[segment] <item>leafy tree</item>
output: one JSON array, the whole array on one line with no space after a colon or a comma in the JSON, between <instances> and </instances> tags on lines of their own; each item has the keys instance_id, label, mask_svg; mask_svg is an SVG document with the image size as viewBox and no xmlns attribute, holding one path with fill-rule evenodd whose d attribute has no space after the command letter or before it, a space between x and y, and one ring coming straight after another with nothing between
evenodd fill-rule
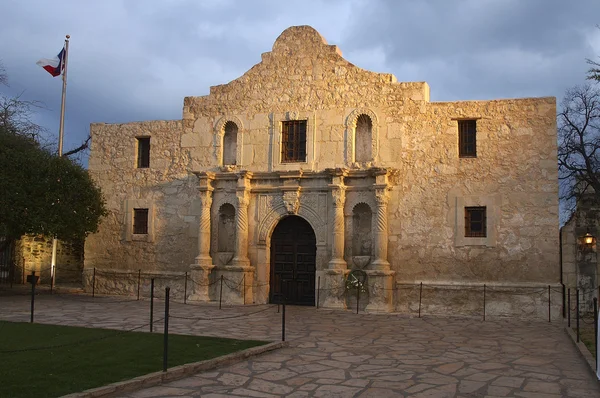
<instances>
[{"instance_id":1,"label":"leafy tree","mask_svg":"<svg viewBox=\"0 0 600 398\"><path fill-rule=\"evenodd\" d=\"M99 220L106 212L100 190L94 183L85 169L66 156L86 150L89 138L80 147L67 152L61 157L56 156L50 148L54 147L43 140L47 130L31 121L31 117L36 107L43 105L36 101L24 101L18 96L12 98L0 95L0 235L5 238L4 243L0 244L0 250L25 234L41 234L67 240L82 238L88 234L97 230ZM6 72L0 62L0 84L7 84Z\"/></svg>"},{"instance_id":2,"label":"leafy tree","mask_svg":"<svg viewBox=\"0 0 600 398\"><path fill-rule=\"evenodd\" d=\"M0 127L0 193L0 234L6 237L8 242L19 238L25 234L42 234L66 240L81 238L97 230L99 220L106 212L100 190L95 185L86 170L66 157L57 157L42 147L32 138L9 131L5 127Z\"/></svg>"},{"instance_id":3,"label":"leafy tree","mask_svg":"<svg viewBox=\"0 0 600 398\"><path fill-rule=\"evenodd\" d=\"M575 87L567 90L563 99L558 117L558 156L561 191L561 199L572 204L585 193L594 192L596 200L600 200L600 91L597 85L586 85Z\"/></svg>"}]
</instances>

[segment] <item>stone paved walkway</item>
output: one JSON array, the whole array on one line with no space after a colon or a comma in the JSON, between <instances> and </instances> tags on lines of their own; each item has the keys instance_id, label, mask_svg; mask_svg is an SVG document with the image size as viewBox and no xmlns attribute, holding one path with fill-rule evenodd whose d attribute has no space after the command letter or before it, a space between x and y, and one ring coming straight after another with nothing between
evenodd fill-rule
<instances>
[{"instance_id":1,"label":"stone paved walkway","mask_svg":"<svg viewBox=\"0 0 600 398\"><path fill-rule=\"evenodd\" d=\"M559 323L494 320L425 317L421 319L398 315L359 314L288 306L286 313L286 337L291 343L290 347L210 372L128 394L127 398L179 397L501 397L600 397L599 386ZM226 307L220 310L214 305L187 305L171 303L170 330L174 333L182 333L278 341L281 337L281 315L275 306ZM112 297L93 298L85 296L42 295L36 298L36 322L127 329L149 323L149 301L130 301ZM9 296L2 294L0 298L0 320L29 321L29 299L25 296ZM161 318L163 302L155 303L155 319ZM155 330L162 331L162 324L158 322Z\"/></svg>"}]
</instances>

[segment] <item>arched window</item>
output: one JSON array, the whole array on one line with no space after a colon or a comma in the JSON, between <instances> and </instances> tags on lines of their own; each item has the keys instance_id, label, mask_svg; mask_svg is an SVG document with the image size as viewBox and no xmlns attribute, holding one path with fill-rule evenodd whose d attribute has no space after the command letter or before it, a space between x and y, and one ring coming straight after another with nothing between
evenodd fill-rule
<instances>
[{"instance_id":1,"label":"arched window","mask_svg":"<svg viewBox=\"0 0 600 398\"><path fill-rule=\"evenodd\" d=\"M226 203L219 209L218 238L218 252L234 252L234 247L236 235L235 220L235 209L233 205Z\"/></svg>"},{"instance_id":2,"label":"arched window","mask_svg":"<svg viewBox=\"0 0 600 398\"><path fill-rule=\"evenodd\" d=\"M227 121L224 126L223 149L223 165L236 165L237 149L237 141L238 127L235 123L231 121Z\"/></svg>"},{"instance_id":3,"label":"arched window","mask_svg":"<svg viewBox=\"0 0 600 398\"><path fill-rule=\"evenodd\" d=\"M353 229L352 252L353 256L370 256L372 248L372 229L371 224L372 216L372 212L369 206L364 203L358 203L353 210Z\"/></svg>"},{"instance_id":4,"label":"arched window","mask_svg":"<svg viewBox=\"0 0 600 398\"><path fill-rule=\"evenodd\" d=\"M362 114L358 116L356 121L355 136L355 162L368 162L372 160L372 120L368 115Z\"/></svg>"}]
</instances>

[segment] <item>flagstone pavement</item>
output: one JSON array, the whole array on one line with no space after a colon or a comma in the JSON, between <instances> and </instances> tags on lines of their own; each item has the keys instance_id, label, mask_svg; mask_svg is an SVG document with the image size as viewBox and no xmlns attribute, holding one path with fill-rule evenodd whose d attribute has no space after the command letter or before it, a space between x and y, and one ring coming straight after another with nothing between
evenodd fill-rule
<instances>
[{"instance_id":1,"label":"flagstone pavement","mask_svg":"<svg viewBox=\"0 0 600 398\"><path fill-rule=\"evenodd\" d=\"M212 371L123 395L128 398L181 397L512 397L600 397L599 384L564 331L562 322L553 322L500 319L486 320L467 318L425 316L421 318L395 314L358 314L348 311L332 311L308 307L286 306L286 338L290 343L289 347ZM169 328L172 333L197 334L226 337L277 341L281 339L281 315L275 305L224 307L220 311L216 305L181 304L171 302ZM35 322L119 329L128 329L147 324L149 319L149 302L117 297L92 297L80 295L45 295L37 296ZM29 298L24 295L8 295L5 291L0 297L0 320L29 321ZM154 319L162 318L163 302L155 301ZM162 320L155 323L155 332L162 332Z\"/></svg>"}]
</instances>

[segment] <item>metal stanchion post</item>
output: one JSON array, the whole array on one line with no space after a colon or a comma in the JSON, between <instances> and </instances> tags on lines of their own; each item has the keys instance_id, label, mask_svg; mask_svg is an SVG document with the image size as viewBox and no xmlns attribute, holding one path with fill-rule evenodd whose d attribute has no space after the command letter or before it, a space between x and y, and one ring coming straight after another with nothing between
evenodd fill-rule
<instances>
[{"instance_id":1,"label":"metal stanchion post","mask_svg":"<svg viewBox=\"0 0 600 398\"><path fill-rule=\"evenodd\" d=\"M164 332L163 355L163 372L167 372L168 362L168 337L169 315L169 308L170 292L170 288L166 286L165 291L165 309L164 328Z\"/></svg>"},{"instance_id":2,"label":"metal stanchion post","mask_svg":"<svg viewBox=\"0 0 600 398\"><path fill-rule=\"evenodd\" d=\"M285 315L286 311L285 300L283 300L282 307L282 341L285 341Z\"/></svg>"},{"instance_id":3,"label":"metal stanchion post","mask_svg":"<svg viewBox=\"0 0 600 398\"><path fill-rule=\"evenodd\" d=\"M95 297L95 283L96 269L94 266L93 270L92 285L92 297Z\"/></svg>"},{"instance_id":4,"label":"metal stanchion post","mask_svg":"<svg viewBox=\"0 0 600 398\"><path fill-rule=\"evenodd\" d=\"M222 307L222 301L223 283L224 277L225 276L221 275L220 284L219 305L219 309L223 308Z\"/></svg>"},{"instance_id":5,"label":"metal stanchion post","mask_svg":"<svg viewBox=\"0 0 600 398\"><path fill-rule=\"evenodd\" d=\"M484 287L483 294L483 321L487 320L486 319L486 284L484 284L483 289Z\"/></svg>"},{"instance_id":6,"label":"metal stanchion post","mask_svg":"<svg viewBox=\"0 0 600 398\"><path fill-rule=\"evenodd\" d=\"M576 292L576 320L577 338L577 342L581 341L580 340L580 322L579 303L579 289L577 289Z\"/></svg>"},{"instance_id":7,"label":"metal stanchion post","mask_svg":"<svg viewBox=\"0 0 600 398\"><path fill-rule=\"evenodd\" d=\"M562 309L563 315L563 319L566 318L566 287L563 283L562 286L562 303L563 307Z\"/></svg>"},{"instance_id":8,"label":"metal stanchion post","mask_svg":"<svg viewBox=\"0 0 600 398\"><path fill-rule=\"evenodd\" d=\"M138 278L137 295L137 299L139 302L140 297L140 293L141 279L141 269L139 269L138 272Z\"/></svg>"},{"instance_id":9,"label":"metal stanchion post","mask_svg":"<svg viewBox=\"0 0 600 398\"><path fill-rule=\"evenodd\" d=\"M567 311L568 327L571 327L571 310L570 308L571 304L571 300L570 287L567 291Z\"/></svg>"},{"instance_id":10,"label":"metal stanchion post","mask_svg":"<svg viewBox=\"0 0 600 398\"><path fill-rule=\"evenodd\" d=\"M316 308L319 309L320 293L320 275L318 278L317 293L317 297Z\"/></svg>"},{"instance_id":11,"label":"metal stanchion post","mask_svg":"<svg viewBox=\"0 0 600 398\"><path fill-rule=\"evenodd\" d=\"M151 283L150 302L150 332L153 332L153 310L154 290L154 278L151 278Z\"/></svg>"},{"instance_id":12,"label":"metal stanchion post","mask_svg":"<svg viewBox=\"0 0 600 398\"><path fill-rule=\"evenodd\" d=\"M243 298L243 305L247 304L246 303L246 297L245 280L245 274L244 272L242 280Z\"/></svg>"},{"instance_id":13,"label":"metal stanchion post","mask_svg":"<svg viewBox=\"0 0 600 398\"><path fill-rule=\"evenodd\" d=\"M421 308L422 292L423 284L422 282L420 283L419 298L418 316L420 319L421 315Z\"/></svg>"},{"instance_id":14,"label":"metal stanchion post","mask_svg":"<svg viewBox=\"0 0 600 398\"><path fill-rule=\"evenodd\" d=\"M188 277L188 273L186 270L185 274L184 291L184 304L186 304L187 300L187 285Z\"/></svg>"},{"instance_id":15,"label":"metal stanchion post","mask_svg":"<svg viewBox=\"0 0 600 398\"><path fill-rule=\"evenodd\" d=\"M359 311L359 307L360 291L360 284L357 284L357 290L356 288L357 298L356 312L358 315Z\"/></svg>"},{"instance_id":16,"label":"metal stanchion post","mask_svg":"<svg viewBox=\"0 0 600 398\"><path fill-rule=\"evenodd\" d=\"M551 287L552 286L548 285L548 322L551 322Z\"/></svg>"},{"instance_id":17,"label":"metal stanchion post","mask_svg":"<svg viewBox=\"0 0 600 398\"><path fill-rule=\"evenodd\" d=\"M31 283L32 287L31 292L31 306L30 323L34 323L34 311L35 291L35 287L37 280L37 279L35 275L35 271L32 271L32 273L30 277L31 279Z\"/></svg>"},{"instance_id":18,"label":"metal stanchion post","mask_svg":"<svg viewBox=\"0 0 600 398\"><path fill-rule=\"evenodd\" d=\"M595 342L594 340L595 351L596 369L598 369L598 343L597 345L598 337L598 299L594 297L593 299L594 311L594 322Z\"/></svg>"}]
</instances>

